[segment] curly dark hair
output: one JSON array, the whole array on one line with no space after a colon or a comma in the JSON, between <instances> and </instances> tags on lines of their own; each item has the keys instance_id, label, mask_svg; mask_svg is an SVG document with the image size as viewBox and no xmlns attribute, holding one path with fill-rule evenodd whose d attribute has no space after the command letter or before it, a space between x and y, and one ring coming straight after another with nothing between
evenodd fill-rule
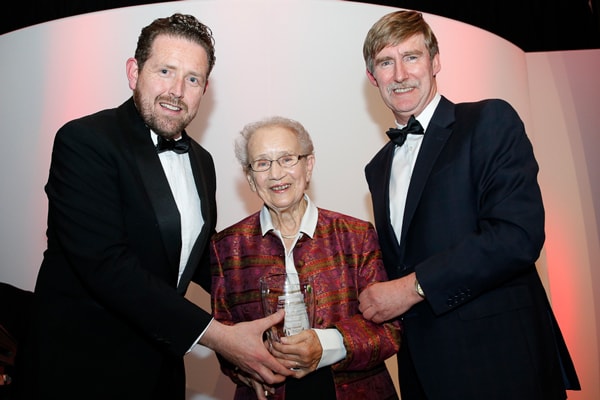
<instances>
[{"instance_id":1,"label":"curly dark hair","mask_svg":"<svg viewBox=\"0 0 600 400\"><path fill-rule=\"evenodd\" d=\"M212 70L215 62L215 55L214 40L211 29L197 20L194 16L176 13L169 17L156 19L149 25L143 28L138 39L135 55L140 70L143 69L144 64L150 56L152 45L156 37L164 34L172 36L186 38L200 45L205 49L208 59L208 76Z\"/></svg>"}]
</instances>

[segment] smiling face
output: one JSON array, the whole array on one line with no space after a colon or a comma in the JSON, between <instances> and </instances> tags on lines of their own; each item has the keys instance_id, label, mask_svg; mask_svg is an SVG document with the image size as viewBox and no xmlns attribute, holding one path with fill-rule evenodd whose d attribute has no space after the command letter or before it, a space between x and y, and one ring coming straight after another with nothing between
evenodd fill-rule
<instances>
[{"instance_id":1,"label":"smiling face","mask_svg":"<svg viewBox=\"0 0 600 400\"><path fill-rule=\"evenodd\" d=\"M130 88L134 91L134 101L146 124L156 133L167 138L178 138L187 125L193 120L197 113L202 98L208 84L209 63L206 51L202 46L187 39L168 35L158 35L152 45L151 54L140 71L137 61L131 57L127 62L127 74Z\"/></svg>"},{"instance_id":2,"label":"smiling face","mask_svg":"<svg viewBox=\"0 0 600 400\"><path fill-rule=\"evenodd\" d=\"M439 53L431 58L422 34L412 36L396 45L391 45L384 48L374 57L373 72L366 71L370 83L377 87L384 102L393 112L397 122L401 124L406 124L411 115L418 116L434 97L437 91L435 77L441 68L439 57Z\"/></svg>"},{"instance_id":3,"label":"smiling face","mask_svg":"<svg viewBox=\"0 0 600 400\"><path fill-rule=\"evenodd\" d=\"M251 188L269 208L277 213L293 211L300 206L302 199L310 181L315 160L314 154L300 159L296 165L288 168L281 167L277 161L273 161L269 170L261 172L247 171L246 177ZM279 126L269 126L257 129L250 138L247 145L248 153L248 160L251 162L259 159L276 160L285 155L302 155L302 149L295 133L289 129Z\"/></svg>"}]
</instances>

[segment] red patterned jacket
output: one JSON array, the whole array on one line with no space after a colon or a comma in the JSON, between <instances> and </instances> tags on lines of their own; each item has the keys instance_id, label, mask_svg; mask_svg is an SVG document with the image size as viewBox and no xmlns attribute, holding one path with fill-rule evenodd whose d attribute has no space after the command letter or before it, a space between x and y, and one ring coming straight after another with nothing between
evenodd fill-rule
<instances>
[{"instance_id":1,"label":"red patterned jacket","mask_svg":"<svg viewBox=\"0 0 600 400\"><path fill-rule=\"evenodd\" d=\"M332 366L337 396L339 400L370 399L398 399L397 395L384 361L395 354L399 349L401 328L397 323L376 324L364 319L358 310L358 295L365 287L374 282L387 280L376 233L371 223L335 212L319 208L317 225L313 237L304 234L297 242L293 251L296 268L301 278L313 275L316 297L315 328L336 328L342 335L347 353L346 358ZM263 317L258 282L262 275L285 272L285 249L280 239L271 231L263 237L261 233L259 211L216 234L211 241L212 309L215 318L224 323L235 323ZM238 384L235 399L240 400L256 398L253 390L236 380L230 365L222 361L221 370ZM284 399L284 387L280 387L273 399Z\"/></svg>"}]
</instances>

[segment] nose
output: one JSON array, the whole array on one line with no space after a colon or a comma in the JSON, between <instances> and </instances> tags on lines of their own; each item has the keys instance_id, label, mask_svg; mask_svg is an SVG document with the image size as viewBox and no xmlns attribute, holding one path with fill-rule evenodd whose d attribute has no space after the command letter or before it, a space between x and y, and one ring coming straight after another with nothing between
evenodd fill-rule
<instances>
[{"instance_id":1,"label":"nose","mask_svg":"<svg viewBox=\"0 0 600 400\"><path fill-rule=\"evenodd\" d=\"M280 164L278 160L273 160L271 163L271 167L269 170L269 174L272 179L277 180L281 179L286 173L286 170Z\"/></svg>"},{"instance_id":2,"label":"nose","mask_svg":"<svg viewBox=\"0 0 600 400\"><path fill-rule=\"evenodd\" d=\"M183 97L184 89L184 79L175 79L169 90L169 94L173 97L179 99Z\"/></svg>"},{"instance_id":3,"label":"nose","mask_svg":"<svg viewBox=\"0 0 600 400\"><path fill-rule=\"evenodd\" d=\"M407 77L407 72L405 67L403 63L398 61L395 65L394 75L394 79L399 82L404 81Z\"/></svg>"}]
</instances>

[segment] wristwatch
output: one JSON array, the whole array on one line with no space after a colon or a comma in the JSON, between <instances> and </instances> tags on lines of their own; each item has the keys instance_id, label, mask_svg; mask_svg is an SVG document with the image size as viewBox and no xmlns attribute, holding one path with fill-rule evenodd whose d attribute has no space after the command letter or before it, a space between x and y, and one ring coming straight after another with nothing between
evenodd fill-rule
<instances>
[{"instance_id":1,"label":"wristwatch","mask_svg":"<svg viewBox=\"0 0 600 400\"><path fill-rule=\"evenodd\" d=\"M418 279L415 278L415 290L420 297L425 298L425 294L420 284L419 283Z\"/></svg>"}]
</instances>

